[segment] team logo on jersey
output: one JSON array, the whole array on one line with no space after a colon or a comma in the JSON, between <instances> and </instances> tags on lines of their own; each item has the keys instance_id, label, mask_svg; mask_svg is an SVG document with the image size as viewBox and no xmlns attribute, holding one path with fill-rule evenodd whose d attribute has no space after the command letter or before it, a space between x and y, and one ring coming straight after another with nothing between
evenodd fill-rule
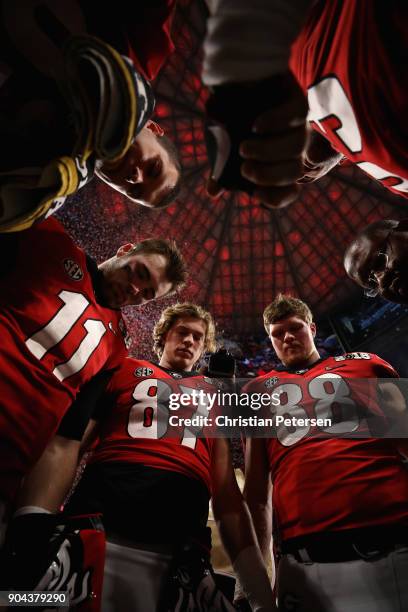
<instances>
[{"instance_id":1,"label":"team logo on jersey","mask_svg":"<svg viewBox=\"0 0 408 612\"><path fill-rule=\"evenodd\" d=\"M176 379L180 379L183 378L183 375L178 372L174 372L172 371L168 373L172 376L172 377Z\"/></svg>"},{"instance_id":2,"label":"team logo on jersey","mask_svg":"<svg viewBox=\"0 0 408 612\"><path fill-rule=\"evenodd\" d=\"M268 378L265 382L265 387L270 388L274 387L278 382L279 380L279 378L275 376L275 377Z\"/></svg>"},{"instance_id":3,"label":"team logo on jersey","mask_svg":"<svg viewBox=\"0 0 408 612\"><path fill-rule=\"evenodd\" d=\"M65 271L71 279L76 280L74 281L79 281L83 279L83 272L80 266L74 260L70 259L66 258L68 259L64 259L63 264Z\"/></svg>"},{"instance_id":4,"label":"team logo on jersey","mask_svg":"<svg viewBox=\"0 0 408 612\"><path fill-rule=\"evenodd\" d=\"M304 369L301 369L294 372L297 375L302 375L306 373L307 371L308 373L308 368Z\"/></svg>"},{"instance_id":5,"label":"team logo on jersey","mask_svg":"<svg viewBox=\"0 0 408 612\"><path fill-rule=\"evenodd\" d=\"M134 372L134 376L137 377L144 377L151 376L154 372L155 371L151 368L147 367L138 367Z\"/></svg>"},{"instance_id":6,"label":"team logo on jersey","mask_svg":"<svg viewBox=\"0 0 408 612\"><path fill-rule=\"evenodd\" d=\"M335 356L334 359L337 363L338 362L346 360L361 359L367 360L371 359L370 355L367 353L358 352L354 352L352 353L348 353L344 355L339 356Z\"/></svg>"}]
</instances>

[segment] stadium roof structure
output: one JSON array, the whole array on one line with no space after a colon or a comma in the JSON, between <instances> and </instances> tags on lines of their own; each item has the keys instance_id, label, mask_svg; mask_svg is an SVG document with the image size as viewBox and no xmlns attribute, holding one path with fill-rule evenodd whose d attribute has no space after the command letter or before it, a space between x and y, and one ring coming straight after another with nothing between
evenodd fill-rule
<instances>
[{"instance_id":1,"label":"stadium roof structure","mask_svg":"<svg viewBox=\"0 0 408 612\"><path fill-rule=\"evenodd\" d=\"M319 182L304 185L296 202L286 209L273 211L263 208L244 193L226 193L217 201L212 201L206 194L205 184L209 169L204 138L205 113L204 107L208 92L200 80L202 39L205 31L206 8L204 2L183 0L179 4L173 26L176 49L154 84L157 96L156 117L180 150L184 176L183 193L175 204L160 212L138 208L102 184L93 186L94 196L87 206L87 226L92 225L94 230L84 229L79 232L82 243L100 256L110 256L112 241L117 246L132 236L136 239L153 235L175 239L184 253L192 275L180 298L193 300L208 307L218 322L220 328L236 334L255 332L261 328L263 307L280 292L289 292L306 300L318 315L324 315L357 293L357 289L346 277L342 263L344 249L358 230L370 222L383 218L400 218L405 215L406 201L388 191L355 167L346 164L337 168ZM145 315L132 313L131 318L135 324L140 317L157 318L159 310L172 301L165 300L156 306L147 308Z\"/></svg>"}]
</instances>

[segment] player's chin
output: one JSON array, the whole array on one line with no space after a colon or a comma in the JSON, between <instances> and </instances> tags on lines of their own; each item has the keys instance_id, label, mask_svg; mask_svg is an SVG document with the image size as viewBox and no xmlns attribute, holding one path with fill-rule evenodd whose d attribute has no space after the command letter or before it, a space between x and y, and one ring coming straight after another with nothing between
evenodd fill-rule
<instances>
[{"instance_id":1,"label":"player's chin","mask_svg":"<svg viewBox=\"0 0 408 612\"><path fill-rule=\"evenodd\" d=\"M285 364L289 366L296 366L303 363L305 359L305 356L303 352L301 353L293 351L290 352L290 353L286 355L285 360Z\"/></svg>"},{"instance_id":2,"label":"player's chin","mask_svg":"<svg viewBox=\"0 0 408 612\"><path fill-rule=\"evenodd\" d=\"M192 360L189 358L180 358L179 356L178 363L178 369L185 370L187 371L188 370L192 367Z\"/></svg>"}]
</instances>

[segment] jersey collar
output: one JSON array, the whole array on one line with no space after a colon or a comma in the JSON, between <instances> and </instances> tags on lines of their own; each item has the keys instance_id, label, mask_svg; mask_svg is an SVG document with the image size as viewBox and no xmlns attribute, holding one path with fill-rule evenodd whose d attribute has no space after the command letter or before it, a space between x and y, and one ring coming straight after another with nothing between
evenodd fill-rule
<instances>
[{"instance_id":1,"label":"jersey collar","mask_svg":"<svg viewBox=\"0 0 408 612\"><path fill-rule=\"evenodd\" d=\"M180 371L174 369L170 369L160 365L153 362L155 366L159 368L163 371L171 375L173 378L178 379L186 378L194 376L198 376L196 371L184 371L180 370Z\"/></svg>"},{"instance_id":2,"label":"jersey collar","mask_svg":"<svg viewBox=\"0 0 408 612\"><path fill-rule=\"evenodd\" d=\"M291 374L303 375L304 374L312 369L317 365L324 361L326 358L321 357L308 366L304 367L290 368L283 365L285 364L279 364L275 369L276 371L281 372L287 372Z\"/></svg>"}]
</instances>

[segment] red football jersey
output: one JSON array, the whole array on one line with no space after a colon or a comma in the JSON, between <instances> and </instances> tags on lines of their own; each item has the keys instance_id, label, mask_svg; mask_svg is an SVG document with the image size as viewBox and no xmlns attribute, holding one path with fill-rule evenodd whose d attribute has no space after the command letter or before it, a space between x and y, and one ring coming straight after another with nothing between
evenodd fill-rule
<instances>
[{"instance_id":1,"label":"red football jersey","mask_svg":"<svg viewBox=\"0 0 408 612\"><path fill-rule=\"evenodd\" d=\"M74 242L57 220L51 219L16 235L17 251L15 263L0 281L0 326L1 332L0 355L1 370L0 385L0 464L2 468L0 478L0 496L9 496L21 477L38 458L56 429L62 417L81 387L101 370L116 367L126 354L123 333L125 328L119 311L101 306L96 300L92 276L97 274L97 268L92 273L88 270L86 255Z\"/></svg>"},{"instance_id":2,"label":"red football jersey","mask_svg":"<svg viewBox=\"0 0 408 612\"><path fill-rule=\"evenodd\" d=\"M292 47L290 67L308 96L309 108L309 118L314 128L321 132L334 147L371 176L379 180L397 194L408 197L408 154L407 145L408 123L404 57L408 56L408 33L407 28L408 6L403 7L401 3L388 3L383 0L320 0L312 7L304 26Z\"/></svg>"},{"instance_id":3,"label":"red football jersey","mask_svg":"<svg viewBox=\"0 0 408 612\"><path fill-rule=\"evenodd\" d=\"M107 388L102 414L103 418L100 434L100 440L89 463L106 461L111 462L115 461L143 464L150 467L178 472L187 476L201 480L210 491L210 465L213 440L204 436L207 426L203 420L188 427L183 426L182 418L206 417L210 414L206 407L198 402L173 410L169 408L169 395L184 393L190 396L194 390L214 390L204 379L202 375L169 371L149 362L128 358L123 361L122 366L113 376Z\"/></svg>"},{"instance_id":4,"label":"red football jersey","mask_svg":"<svg viewBox=\"0 0 408 612\"><path fill-rule=\"evenodd\" d=\"M276 428L276 438L267 438L266 443L273 485L273 506L277 527L283 540L311 533L372 526L387 523L408 522L408 475L391 440L369 437L380 434L387 426L386 419L377 402L376 385L368 379L396 377L397 373L392 367L377 356L366 353L351 353L346 355L320 360L309 368L297 371L273 370L247 386L252 390L261 388L280 395L280 405L271 407L274 414L300 419L297 423L280 424ZM329 419L318 427L301 419Z\"/></svg>"}]
</instances>

